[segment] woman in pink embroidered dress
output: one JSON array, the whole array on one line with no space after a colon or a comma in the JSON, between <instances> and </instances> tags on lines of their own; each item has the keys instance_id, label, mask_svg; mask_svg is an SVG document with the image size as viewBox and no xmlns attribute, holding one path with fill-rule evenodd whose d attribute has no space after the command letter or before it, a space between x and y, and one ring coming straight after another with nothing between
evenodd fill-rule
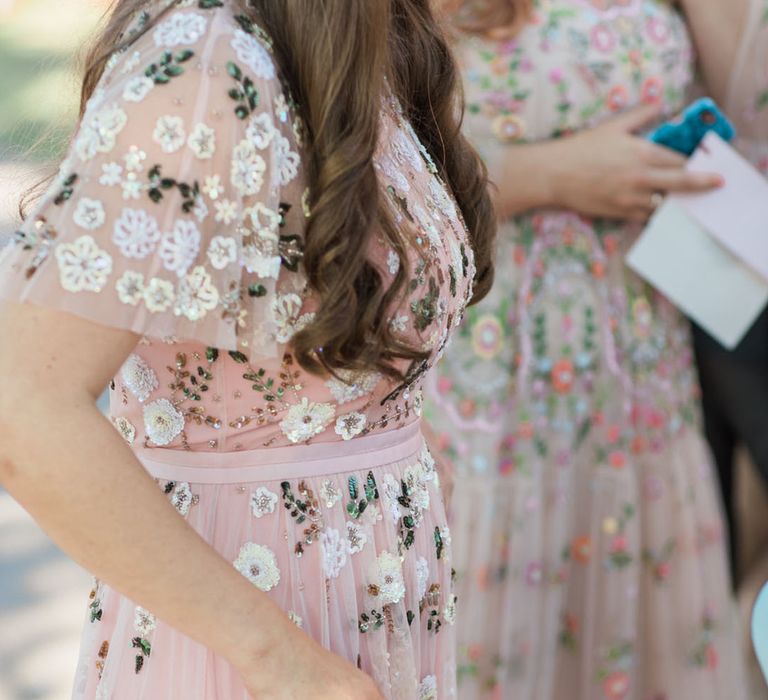
<instances>
[{"instance_id":1,"label":"woman in pink embroidered dress","mask_svg":"<svg viewBox=\"0 0 768 700\"><path fill-rule=\"evenodd\" d=\"M700 41L701 20L710 21L712 42L717 38L721 69L729 64L729 22L739 27L738 3L698 0L684 3L687 15L663 0L448 0L459 30L454 48L464 77L467 108L465 132L489 165L501 217L496 283L482 303L471 308L438 370L427 382L427 414L443 453L455 465L454 554L459 600L459 697L524 700L743 700L745 688L739 634L724 555L726 543L716 481L700 427L697 385L687 320L626 268L623 257L663 193L716 187L717 177L688 175L683 157L649 143L641 134L664 116L672 116L690 100L694 68L691 29Z\"/></svg>"},{"instance_id":2,"label":"woman in pink embroidered dress","mask_svg":"<svg viewBox=\"0 0 768 700\"><path fill-rule=\"evenodd\" d=\"M88 608L74 698L340 698L435 699L455 696L451 544L433 461L420 435L421 383L471 300L488 287L493 226L482 167L458 134L452 63L424 0L373 0L345 7L335 0L123 2L118 5L85 80L86 108L59 174L0 261L0 375L0 473L3 483L68 552L97 574ZM111 424L96 411L94 399L111 376Z\"/></svg>"}]
</instances>

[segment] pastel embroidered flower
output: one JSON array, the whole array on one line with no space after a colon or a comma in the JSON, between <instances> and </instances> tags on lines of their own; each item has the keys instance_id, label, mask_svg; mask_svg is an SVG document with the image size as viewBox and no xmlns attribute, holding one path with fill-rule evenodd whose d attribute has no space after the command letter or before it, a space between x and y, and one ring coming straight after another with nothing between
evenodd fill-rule
<instances>
[{"instance_id":1,"label":"pastel embroidered flower","mask_svg":"<svg viewBox=\"0 0 768 700\"><path fill-rule=\"evenodd\" d=\"M257 77L270 80L276 77L276 70L274 64L270 55L266 48L254 37L240 29L236 29L231 42L231 46L235 51L238 59L247 65Z\"/></svg>"},{"instance_id":2,"label":"pastel embroidered flower","mask_svg":"<svg viewBox=\"0 0 768 700\"><path fill-rule=\"evenodd\" d=\"M120 278L116 282L116 290L120 301L125 304L136 306L143 299L144 291L144 275L134 271L126 270Z\"/></svg>"},{"instance_id":3,"label":"pastel embroidered flower","mask_svg":"<svg viewBox=\"0 0 768 700\"><path fill-rule=\"evenodd\" d=\"M348 549L350 554L355 554L360 552L364 547L368 539L366 534L357 522L350 521L346 522Z\"/></svg>"},{"instance_id":4,"label":"pastel embroidered flower","mask_svg":"<svg viewBox=\"0 0 768 700\"><path fill-rule=\"evenodd\" d=\"M113 417L113 422L118 431L126 442L130 445L134 443L136 435L136 430L132 423L124 417Z\"/></svg>"},{"instance_id":5,"label":"pastel embroidered flower","mask_svg":"<svg viewBox=\"0 0 768 700\"><path fill-rule=\"evenodd\" d=\"M416 569L417 585L416 596L418 601L421 601L424 597L426 593L430 574L428 561L425 557L421 556L416 560Z\"/></svg>"},{"instance_id":6,"label":"pastel embroidered flower","mask_svg":"<svg viewBox=\"0 0 768 700\"><path fill-rule=\"evenodd\" d=\"M207 23L205 17L197 13L185 12L176 12L158 25L154 32L154 39L157 46L166 47L172 47L182 45L190 45L195 43L205 34Z\"/></svg>"},{"instance_id":7,"label":"pastel embroidered flower","mask_svg":"<svg viewBox=\"0 0 768 700\"><path fill-rule=\"evenodd\" d=\"M172 153L180 149L186 143L186 134L184 126L184 122L181 117L172 115L165 115L158 118L153 134L153 139L159 144L165 153Z\"/></svg>"},{"instance_id":8,"label":"pastel embroidered flower","mask_svg":"<svg viewBox=\"0 0 768 700\"><path fill-rule=\"evenodd\" d=\"M302 298L298 294L291 293L287 294L277 294L272 301L272 310L277 328L276 338L279 343L287 343L298 332L307 326L314 319L315 313L300 314L303 304Z\"/></svg>"},{"instance_id":9,"label":"pastel embroidered flower","mask_svg":"<svg viewBox=\"0 0 768 700\"><path fill-rule=\"evenodd\" d=\"M300 164L300 158L298 154L290 149L290 144L287 138L277 135L275 139L273 154L274 161L274 165L279 175L279 180L281 185L288 185L298 174L298 168Z\"/></svg>"},{"instance_id":10,"label":"pastel embroidered flower","mask_svg":"<svg viewBox=\"0 0 768 700\"><path fill-rule=\"evenodd\" d=\"M188 513L190 508L193 503L193 496L189 484L185 482L181 482L175 486L170 499L172 505L184 518Z\"/></svg>"},{"instance_id":11,"label":"pastel embroidered flower","mask_svg":"<svg viewBox=\"0 0 768 700\"><path fill-rule=\"evenodd\" d=\"M258 154L255 147L247 140L243 140L233 149L230 178L232 183L243 196L255 195L259 193L263 185L266 168L266 163L262 156Z\"/></svg>"},{"instance_id":12,"label":"pastel embroidered flower","mask_svg":"<svg viewBox=\"0 0 768 700\"><path fill-rule=\"evenodd\" d=\"M88 234L75 239L72 243L62 244L55 249L55 253L59 269L61 286L67 291L75 293L83 291L100 292L105 285L112 270L112 258L107 252L98 247L94 239Z\"/></svg>"},{"instance_id":13,"label":"pastel embroidered flower","mask_svg":"<svg viewBox=\"0 0 768 700\"><path fill-rule=\"evenodd\" d=\"M278 500L278 495L264 487L259 487L251 494L251 509L253 514L257 519L273 513Z\"/></svg>"},{"instance_id":14,"label":"pastel embroidered flower","mask_svg":"<svg viewBox=\"0 0 768 700\"><path fill-rule=\"evenodd\" d=\"M325 503L326 508L331 509L341 498L341 490L331 481L327 479L322 484L319 492L321 500Z\"/></svg>"},{"instance_id":15,"label":"pastel embroidered flower","mask_svg":"<svg viewBox=\"0 0 768 700\"><path fill-rule=\"evenodd\" d=\"M228 225L234 221L237 216L237 203L227 199L216 201L214 205L216 210L215 219L216 221Z\"/></svg>"},{"instance_id":16,"label":"pastel embroidered flower","mask_svg":"<svg viewBox=\"0 0 768 700\"><path fill-rule=\"evenodd\" d=\"M268 147L278 133L270 115L264 111L251 118L246 129L246 135L249 141L258 149L262 150Z\"/></svg>"},{"instance_id":17,"label":"pastel embroidered flower","mask_svg":"<svg viewBox=\"0 0 768 700\"><path fill-rule=\"evenodd\" d=\"M134 630L142 637L147 637L156 627L156 617L142 607L136 607L134 618Z\"/></svg>"},{"instance_id":18,"label":"pastel embroidered flower","mask_svg":"<svg viewBox=\"0 0 768 700\"><path fill-rule=\"evenodd\" d=\"M150 441L156 445L163 446L170 444L183 430L185 424L183 415L177 410L169 400L163 398L146 405L143 411L143 415L145 431Z\"/></svg>"},{"instance_id":19,"label":"pastel embroidered flower","mask_svg":"<svg viewBox=\"0 0 768 700\"><path fill-rule=\"evenodd\" d=\"M338 530L331 528L326 528L320 535L320 541L322 550L323 564L323 568L326 578L337 578L341 570L347 561L348 542L342 538Z\"/></svg>"},{"instance_id":20,"label":"pastel embroidered flower","mask_svg":"<svg viewBox=\"0 0 768 700\"><path fill-rule=\"evenodd\" d=\"M358 372L351 370L337 370L335 376L325 382L326 386L330 391L337 403L342 404L350 402L369 394L374 390L382 378L380 374L376 372Z\"/></svg>"},{"instance_id":21,"label":"pastel embroidered flower","mask_svg":"<svg viewBox=\"0 0 768 700\"><path fill-rule=\"evenodd\" d=\"M125 101L138 103L144 100L149 93L154 88L155 84L152 79L145 76L136 76L128 81L125 86L123 93L123 98Z\"/></svg>"},{"instance_id":22,"label":"pastel embroidered flower","mask_svg":"<svg viewBox=\"0 0 768 700\"><path fill-rule=\"evenodd\" d=\"M86 197L82 197L78 202L73 216L73 220L75 224L87 230L93 230L102 226L105 220L105 213L103 205L100 201Z\"/></svg>"},{"instance_id":23,"label":"pastel embroidered flower","mask_svg":"<svg viewBox=\"0 0 768 700\"><path fill-rule=\"evenodd\" d=\"M187 144L198 159L211 159L215 153L216 143L216 134L215 130L203 123L197 123L190 134L188 139Z\"/></svg>"},{"instance_id":24,"label":"pastel embroidered flower","mask_svg":"<svg viewBox=\"0 0 768 700\"><path fill-rule=\"evenodd\" d=\"M157 377L153 369L137 354L131 354L124 363L121 369L121 378L130 392L135 396L138 401L143 403L159 385Z\"/></svg>"},{"instance_id":25,"label":"pastel embroidered flower","mask_svg":"<svg viewBox=\"0 0 768 700\"><path fill-rule=\"evenodd\" d=\"M99 179L99 183L105 186L115 186L121 183L123 167L119 163L111 162L110 163L102 164L102 174Z\"/></svg>"},{"instance_id":26,"label":"pastel embroidered flower","mask_svg":"<svg viewBox=\"0 0 768 700\"><path fill-rule=\"evenodd\" d=\"M84 118L82 125L74 144L75 151L82 161L91 160L97 153L108 153L114 148L117 136L127 124L127 115L121 108L114 104Z\"/></svg>"},{"instance_id":27,"label":"pastel embroidered flower","mask_svg":"<svg viewBox=\"0 0 768 700\"><path fill-rule=\"evenodd\" d=\"M418 700L437 700L438 697L437 692L437 680L435 675L428 675L420 682L418 693L419 693Z\"/></svg>"},{"instance_id":28,"label":"pastel embroidered flower","mask_svg":"<svg viewBox=\"0 0 768 700\"><path fill-rule=\"evenodd\" d=\"M200 320L210 311L217 307L219 300L219 294L217 289L212 283L211 278L203 266L197 266L179 282L174 310L175 315L182 315L192 321Z\"/></svg>"},{"instance_id":29,"label":"pastel embroidered flower","mask_svg":"<svg viewBox=\"0 0 768 700\"><path fill-rule=\"evenodd\" d=\"M398 603L405 596L405 586L403 578L401 561L399 557L388 552L384 551L378 556L376 564L376 575L375 579L378 590L379 597L382 605L393 603Z\"/></svg>"},{"instance_id":30,"label":"pastel embroidered flower","mask_svg":"<svg viewBox=\"0 0 768 700\"><path fill-rule=\"evenodd\" d=\"M400 259L398 255L394 249L390 249L388 253L387 260L387 265L390 275L396 275L400 267Z\"/></svg>"},{"instance_id":31,"label":"pastel embroidered flower","mask_svg":"<svg viewBox=\"0 0 768 700\"><path fill-rule=\"evenodd\" d=\"M301 402L292 406L287 412L285 417L280 424L281 429L288 439L294 443L304 442L324 431L331 422L335 416L335 409L333 405L328 403L319 403L309 402L308 398L304 397Z\"/></svg>"},{"instance_id":32,"label":"pastel embroidered flower","mask_svg":"<svg viewBox=\"0 0 768 700\"><path fill-rule=\"evenodd\" d=\"M144 290L144 301L147 308L150 312L159 313L167 310L173 305L175 297L174 287L171 282L158 278L151 278Z\"/></svg>"},{"instance_id":33,"label":"pastel embroidered flower","mask_svg":"<svg viewBox=\"0 0 768 700\"><path fill-rule=\"evenodd\" d=\"M357 412L352 412L341 416L337 419L335 427L335 432L345 440L349 440L363 432L365 428L367 420L364 414Z\"/></svg>"},{"instance_id":34,"label":"pastel embroidered flower","mask_svg":"<svg viewBox=\"0 0 768 700\"><path fill-rule=\"evenodd\" d=\"M233 566L244 576L252 582L259 589L266 592L272 590L280 582L280 573L275 555L268 547L251 542L248 542L241 547L239 554Z\"/></svg>"},{"instance_id":35,"label":"pastel embroidered flower","mask_svg":"<svg viewBox=\"0 0 768 700\"><path fill-rule=\"evenodd\" d=\"M211 264L215 269L222 270L237 260L237 244L234 238L222 236L216 236L211 241L207 252L207 256Z\"/></svg>"},{"instance_id":36,"label":"pastel embroidered flower","mask_svg":"<svg viewBox=\"0 0 768 700\"><path fill-rule=\"evenodd\" d=\"M163 234L160 245L159 254L166 269L176 273L180 278L185 275L199 253L201 234L197 226L194 222L186 220L177 220L171 232Z\"/></svg>"},{"instance_id":37,"label":"pastel embroidered flower","mask_svg":"<svg viewBox=\"0 0 768 700\"><path fill-rule=\"evenodd\" d=\"M113 230L112 239L124 257L137 259L143 259L153 252L161 235L156 219L143 210L124 208L120 217L115 221Z\"/></svg>"}]
</instances>

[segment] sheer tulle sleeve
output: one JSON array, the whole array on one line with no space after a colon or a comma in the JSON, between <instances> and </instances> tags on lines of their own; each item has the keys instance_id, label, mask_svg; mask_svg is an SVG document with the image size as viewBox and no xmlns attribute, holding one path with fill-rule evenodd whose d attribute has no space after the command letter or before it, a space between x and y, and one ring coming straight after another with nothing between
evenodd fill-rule
<instances>
[{"instance_id":1,"label":"sheer tulle sleeve","mask_svg":"<svg viewBox=\"0 0 768 700\"><path fill-rule=\"evenodd\" d=\"M0 259L0 297L53 307L102 323L158 338L193 340L258 357L276 357L299 321L304 284L299 272L304 221L299 146L301 126L293 117L277 77L269 43L258 28L220 8L202 9L175 9L110 62L75 134L58 177Z\"/></svg>"},{"instance_id":2,"label":"sheer tulle sleeve","mask_svg":"<svg viewBox=\"0 0 768 700\"><path fill-rule=\"evenodd\" d=\"M740 151L768 176L768 0L750 0L750 7L742 35L741 44L733 70L727 96L726 109L729 116L735 123L738 133L736 144Z\"/></svg>"}]
</instances>

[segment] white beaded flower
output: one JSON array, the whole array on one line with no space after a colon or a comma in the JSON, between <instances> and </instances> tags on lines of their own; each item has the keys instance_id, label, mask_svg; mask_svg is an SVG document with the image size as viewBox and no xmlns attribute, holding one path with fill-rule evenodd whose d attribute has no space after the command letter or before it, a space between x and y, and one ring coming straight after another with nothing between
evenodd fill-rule
<instances>
[{"instance_id":1,"label":"white beaded flower","mask_svg":"<svg viewBox=\"0 0 768 700\"><path fill-rule=\"evenodd\" d=\"M232 48L234 49L239 60L245 63L257 77L269 80L275 78L276 74L275 66L269 53L265 47L255 38L246 32L240 29L236 29L233 36L231 43Z\"/></svg>"},{"instance_id":2,"label":"white beaded flower","mask_svg":"<svg viewBox=\"0 0 768 700\"><path fill-rule=\"evenodd\" d=\"M185 482L181 482L176 485L170 499L172 505L182 516L186 516L193 502L193 495L189 484Z\"/></svg>"},{"instance_id":3,"label":"white beaded flower","mask_svg":"<svg viewBox=\"0 0 768 700\"><path fill-rule=\"evenodd\" d=\"M341 416L337 420L335 426L335 432L345 440L349 440L363 432L365 428L367 420L365 414L358 412L352 412Z\"/></svg>"},{"instance_id":4,"label":"white beaded flower","mask_svg":"<svg viewBox=\"0 0 768 700\"><path fill-rule=\"evenodd\" d=\"M278 495L264 487L259 487L251 494L251 510L257 519L274 512L278 499Z\"/></svg>"},{"instance_id":5,"label":"white beaded flower","mask_svg":"<svg viewBox=\"0 0 768 700\"><path fill-rule=\"evenodd\" d=\"M324 573L327 578L337 578L341 570L347 561L347 555L348 545L346 539L342 537L338 530L331 528L326 528L320 535L320 540L322 551Z\"/></svg>"},{"instance_id":6,"label":"white beaded flower","mask_svg":"<svg viewBox=\"0 0 768 700\"><path fill-rule=\"evenodd\" d=\"M371 393L381 380L381 375L376 372L358 372L351 370L338 370L335 376L325 382L326 387L330 390L334 398L339 404L348 403Z\"/></svg>"},{"instance_id":7,"label":"white beaded flower","mask_svg":"<svg viewBox=\"0 0 768 700\"><path fill-rule=\"evenodd\" d=\"M173 405L169 400L163 398L146 405L143 411L144 425L147 436L152 443L159 446L169 445L184 429L184 417Z\"/></svg>"},{"instance_id":8,"label":"white beaded flower","mask_svg":"<svg viewBox=\"0 0 768 700\"><path fill-rule=\"evenodd\" d=\"M165 153L173 153L181 148L186 142L186 134L184 126L184 122L181 117L173 115L165 115L158 118L153 134L153 139L159 144Z\"/></svg>"},{"instance_id":9,"label":"white beaded flower","mask_svg":"<svg viewBox=\"0 0 768 700\"><path fill-rule=\"evenodd\" d=\"M158 25L154 33L154 39L157 46L166 47L172 47L182 45L190 45L195 43L205 34L207 23L205 17L197 13L177 12Z\"/></svg>"},{"instance_id":10,"label":"white beaded flower","mask_svg":"<svg viewBox=\"0 0 768 700\"><path fill-rule=\"evenodd\" d=\"M210 311L217 307L219 300L219 294L209 275L202 266L197 266L181 280L178 286L174 311L175 315L182 315L192 321L200 320Z\"/></svg>"},{"instance_id":11,"label":"white beaded flower","mask_svg":"<svg viewBox=\"0 0 768 700\"><path fill-rule=\"evenodd\" d=\"M212 158L215 152L216 144L216 133L214 129L203 123L197 123L194 127L189 136L187 143L190 148L198 159L208 159Z\"/></svg>"},{"instance_id":12,"label":"white beaded flower","mask_svg":"<svg viewBox=\"0 0 768 700\"><path fill-rule=\"evenodd\" d=\"M89 235L84 235L67 244L62 244L57 247L55 252L60 274L60 283L65 290L74 293L83 291L100 292L105 285L112 270L112 257L105 251L98 247L94 239Z\"/></svg>"},{"instance_id":13,"label":"white beaded flower","mask_svg":"<svg viewBox=\"0 0 768 700\"><path fill-rule=\"evenodd\" d=\"M130 445L134 443L136 435L136 429L130 421L123 416L113 418L113 422L118 431L126 442Z\"/></svg>"},{"instance_id":14,"label":"white beaded flower","mask_svg":"<svg viewBox=\"0 0 768 700\"><path fill-rule=\"evenodd\" d=\"M117 136L125 126L128 118L124 110L114 104L85 117L74 144L77 155L84 161L90 160L98 153L108 153L114 148Z\"/></svg>"},{"instance_id":15,"label":"white beaded flower","mask_svg":"<svg viewBox=\"0 0 768 700\"><path fill-rule=\"evenodd\" d=\"M449 624L454 625L456 618L456 606L457 598L455 594L449 594L448 601L444 609L443 614L444 618Z\"/></svg>"},{"instance_id":16,"label":"white beaded flower","mask_svg":"<svg viewBox=\"0 0 768 700\"><path fill-rule=\"evenodd\" d=\"M128 389L136 398L140 402L144 402L158 386L158 379L153 369L139 356L135 354L131 354L124 363L121 369L121 376L123 381Z\"/></svg>"},{"instance_id":17,"label":"white beaded flower","mask_svg":"<svg viewBox=\"0 0 768 700\"><path fill-rule=\"evenodd\" d=\"M136 607L134 619L134 630L142 637L147 637L156 627L156 617L142 607Z\"/></svg>"},{"instance_id":18,"label":"white beaded flower","mask_svg":"<svg viewBox=\"0 0 768 700\"><path fill-rule=\"evenodd\" d=\"M375 581L378 588L381 604L397 603L402 599L405 594L405 586L402 571L401 561L399 557L388 552L384 551L378 556L376 564L376 574Z\"/></svg>"},{"instance_id":19,"label":"white beaded flower","mask_svg":"<svg viewBox=\"0 0 768 700\"><path fill-rule=\"evenodd\" d=\"M160 245L159 254L164 266L168 270L176 273L178 277L183 277L198 255L201 241L201 234L195 222L186 220L177 220L174 225L173 230L167 233L163 234Z\"/></svg>"},{"instance_id":20,"label":"white beaded flower","mask_svg":"<svg viewBox=\"0 0 768 700\"><path fill-rule=\"evenodd\" d=\"M158 278L151 278L144 289L144 301L148 310L153 313L159 313L165 311L173 305L175 297L174 285L169 281Z\"/></svg>"},{"instance_id":21,"label":"white beaded flower","mask_svg":"<svg viewBox=\"0 0 768 700\"><path fill-rule=\"evenodd\" d=\"M437 692L437 680L435 675L429 675L422 680L419 686L419 693L418 700L437 700L438 697Z\"/></svg>"},{"instance_id":22,"label":"white beaded flower","mask_svg":"<svg viewBox=\"0 0 768 700\"><path fill-rule=\"evenodd\" d=\"M367 542L368 538L362 527L354 521L346 521L348 548L350 554L355 554L361 552Z\"/></svg>"},{"instance_id":23,"label":"white beaded flower","mask_svg":"<svg viewBox=\"0 0 768 700\"><path fill-rule=\"evenodd\" d=\"M235 568L258 588L263 591L269 591L280 582L280 573L275 555L268 547L251 542L242 545L238 556L234 563Z\"/></svg>"},{"instance_id":24,"label":"white beaded flower","mask_svg":"<svg viewBox=\"0 0 768 700\"><path fill-rule=\"evenodd\" d=\"M333 405L328 403L319 403L309 402L308 398L304 397L301 402L292 406L287 412L285 417L280 424L281 430L292 443L299 443L304 442L324 431L335 417L335 409Z\"/></svg>"},{"instance_id":25,"label":"white beaded flower","mask_svg":"<svg viewBox=\"0 0 768 700\"><path fill-rule=\"evenodd\" d=\"M87 230L93 230L102 226L105 220L105 213L103 205L99 200L84 197L79 200L73 215L73 220L75 224Z\"/></svg>"},{"instance_id":26,"label":"white beaded flower","mask_svg":"<svg viewBox=\"0 0 768 700\"><path fill-rule=\"evenodd\" d=\"M234 238L226 236L215 236L211 241L208 248L207 256L212 266L218 270L223 270L229 265L237 261L237 243Z\"/></svg>"},{"instance_id":27,"label":"white beaded flower","mask_svg":"<svg viewBox=\"0 0 768 700\"><path fill-rule=\"evenodd\" d=\"M421 601L424 597L426 593L430 574L428 561L425 557L421 556L416 560L416 569L417 587L416 594L417 600Z\"/></svg>"}]
</instances>

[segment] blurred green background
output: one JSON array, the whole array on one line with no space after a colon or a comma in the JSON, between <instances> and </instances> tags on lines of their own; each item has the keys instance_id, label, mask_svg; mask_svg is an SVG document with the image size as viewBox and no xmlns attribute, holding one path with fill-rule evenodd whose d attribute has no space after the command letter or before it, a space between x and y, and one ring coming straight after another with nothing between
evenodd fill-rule
<instances>
[{"instance_id":1,"label":"blurred green background","mask_svg":"<svg viewBox=\"0 0 768 700\"><path fill-rule=\"evenodd\" d=\"M16 211L19 196L40 177L52 171L72 129L78 102L78 54L109 4L106 0L0 0L0 247L17 224ZM70 697L80 634L91 578L57 549L7 493L0 489L0 700L59 700Z\"/></svg>"}]
</instances>

